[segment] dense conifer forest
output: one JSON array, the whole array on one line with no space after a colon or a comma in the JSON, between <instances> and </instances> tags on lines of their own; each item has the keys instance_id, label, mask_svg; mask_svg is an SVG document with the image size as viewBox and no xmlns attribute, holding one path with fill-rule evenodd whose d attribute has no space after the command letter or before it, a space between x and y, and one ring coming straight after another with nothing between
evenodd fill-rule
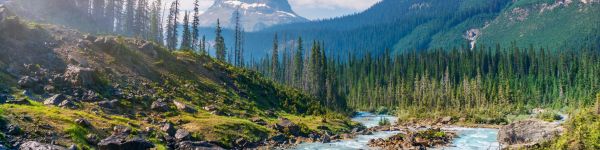
<instances>
[{"instance_id":1,"label":"dense conifer forest","mask_svg":"<svg viewBox=\"0 0 600 150\"><path fill-rule=\"evenodd\" d=\"M545 107L558 109L590 106L594 104L595 93L600 90L600 52L594 47L558 51L532 46L525 48L517 47L516 41L511 47L491 46L479 46L473 49L462 48L449 50L437 49L426 51L415 51L394 55L387 49L383 55L377 56L369 54L358 56L354 54L336 57L327 57L322 42L302 43L300 38L293 48L286 48L281 56L268 58L249 66L281 83L299 88L322 100L324 105L340 109L344 107L361 110L400 110L413 115L424 117L434 117L440 113L454 113L471 117L476 114L481 116L502 118L507 115L525 113L530 109L536 107ZM304 50L304 45L311 45L310 49ZM338 57L348 57L343 60Z\"/></svg>"}]
</instances>

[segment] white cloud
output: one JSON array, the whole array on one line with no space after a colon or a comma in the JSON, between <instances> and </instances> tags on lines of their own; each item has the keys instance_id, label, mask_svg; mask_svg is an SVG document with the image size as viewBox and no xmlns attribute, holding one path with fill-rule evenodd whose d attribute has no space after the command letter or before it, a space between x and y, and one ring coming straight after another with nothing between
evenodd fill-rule
<instances>
[{"instance_id":1,"label":"white cloud","mask_svg":"<svg viewBox=\"0 0 600 150\"><path fill-rule=\"evenodd\" d=\"M310 8L314 8L335 9L350 9L358 11L361 11L366 9L373 5L382 0L289 0L289 2L295 7Z\"/></svg>"}]
</instances>

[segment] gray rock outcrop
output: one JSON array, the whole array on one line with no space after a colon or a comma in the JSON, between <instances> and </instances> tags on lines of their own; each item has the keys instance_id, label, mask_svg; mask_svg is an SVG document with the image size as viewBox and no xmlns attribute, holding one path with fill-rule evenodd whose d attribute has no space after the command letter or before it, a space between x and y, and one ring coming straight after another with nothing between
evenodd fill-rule
<instances>
[{"instance_id":1,"label":"gray rock outcrop","mask_svg":"<svg viewBox=\"0 0 600 150\"><path fill-rule=\"evenodd\" d=\"M537 145L557 137L563 132L563 128L559 124L547 122L539 120L532 119L528 120L518 121L502 127L499 131L498 135L498 139L501 144L503 148L514 149L519 149L526 148Z\"/></svg>"},{"instance_id":2,"label":"gray rock outcrop","mask_svg":"<svg viewBox=\"0 0 600 150\"><path fill-rule=\"evenodd\" d=\"M66 148L60 146L49 144L42 143L34 141L29 141L20 145L19 150L66 150Z\"/></svg>"}]
</instances>

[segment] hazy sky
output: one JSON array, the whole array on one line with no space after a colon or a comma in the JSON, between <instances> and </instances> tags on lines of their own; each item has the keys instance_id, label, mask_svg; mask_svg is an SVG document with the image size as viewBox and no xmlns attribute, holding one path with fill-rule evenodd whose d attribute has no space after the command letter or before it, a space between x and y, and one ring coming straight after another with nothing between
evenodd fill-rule
<instances>
[{"instance_id":1,"label":"hazy sky","mask_svg":"<svg viewBox=\"0 0 600 150\"><path fill-rule=\"evenodd\" d=\"M290 3L295 12L302 16L312 20L317 19L322 19L340 16L346 15L363 11L381 0L289 0ZM210 7L214 1L212 0L200 0L200 10L203 11ZM188 10L193 10L193 0L182 0L183 9ZM174 1L172 0L167 0L167 2Z\"/></svg>"}]
</instances>

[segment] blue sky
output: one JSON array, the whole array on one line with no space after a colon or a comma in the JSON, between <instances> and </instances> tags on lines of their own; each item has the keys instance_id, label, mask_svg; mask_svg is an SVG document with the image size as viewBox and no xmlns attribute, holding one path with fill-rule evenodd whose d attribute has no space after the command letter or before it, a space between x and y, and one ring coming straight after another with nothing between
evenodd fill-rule
<instances>
[{"instance_id":1,"label":"blue sky","mask_svg":"<svg viewBox=\"0 0 600 150\"><path fill-rule=\"evenodd\" d=\"M365 10L374 4L381 0L289 0L292 7L296 13L302 16L312 20L319 19L323 19L346 15L355 13L360 12ZM200 6L202 11L205 10L213 4L214 0L200 0ZM183 9L188 10L192 10L193 6L193 0L182 0ZM173 0L167 0L168 2Z\"/></svg>"}]
</instances>

